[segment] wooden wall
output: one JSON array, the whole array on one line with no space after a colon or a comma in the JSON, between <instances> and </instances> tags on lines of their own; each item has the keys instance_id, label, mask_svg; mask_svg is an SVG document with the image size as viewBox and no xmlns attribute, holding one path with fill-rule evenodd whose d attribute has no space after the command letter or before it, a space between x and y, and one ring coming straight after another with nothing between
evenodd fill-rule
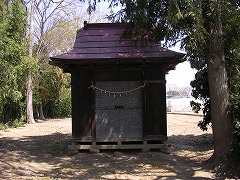
<instances>
[{"instance_id":1,"label":"wooden wall","mask_svg":"<svg viewBox=\"0 0 240 180\"><path fill-rule=\"evenodd\" d=\"M91 84L90 85L91 79L91 71L86 69L82 69L80 70L76 68L72 68L71 78L72 96L72 134L73 138L88 137L92 137L94 134L92 125L94 124L92 116L94 107L92 92L88 88Z\"/></svg>"},{"instance_id":2,"label":"wooden wall","mask_svg":"<svg viewBox=\"0 0 240 180\"><path fill-rule=\"evenodd\" d=\"M141 68L114 68L116 69L108 68L101 68L89 69L78 67L73 67L71 71L72 89L72 132L73 138L94 138L96 135L95 118L94 120L95 110L95 104L94 91L87 88L91 85L91 81L132 81L141 80L144 82L146 79L149 86L148 86L142 90L143 108L143 136L148 137L167 136L166 102L165 70L164 65L159 66L153 66Z\"/></svg>"},{"instance_id":3,"label":"wooden wall","mask_svg":"<svg viewBox=\"0 0 240 180\"><path fill-rule=\"evenodd\" d=\"M144 118L145 116L144 123L144 135L147 136L153 136L162 135L167 136L166 112L166 88L165 73L164 66L159 66L161 67L156 67L146 68L144 74L145 78L150 86L147 86L144 93L145 107Z\"/></svg>"}]
</instances>

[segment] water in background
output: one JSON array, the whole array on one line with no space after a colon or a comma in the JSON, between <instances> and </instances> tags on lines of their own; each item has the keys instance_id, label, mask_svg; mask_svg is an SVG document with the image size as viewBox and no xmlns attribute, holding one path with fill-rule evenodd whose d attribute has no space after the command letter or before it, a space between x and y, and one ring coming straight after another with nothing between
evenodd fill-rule
<instances>
[{"instance_id":1,"label":"water in background","mask_svg":"<svg viewBox=\"0 0 240 180\"><path fill-rule=\"evenodd\" d=\"M192 110L191 105L190 107L190 103L193 99L194 101L194 98L170 98L168 99L167 100L167 112L191 112Z\"/></svg>"}]
</instances>

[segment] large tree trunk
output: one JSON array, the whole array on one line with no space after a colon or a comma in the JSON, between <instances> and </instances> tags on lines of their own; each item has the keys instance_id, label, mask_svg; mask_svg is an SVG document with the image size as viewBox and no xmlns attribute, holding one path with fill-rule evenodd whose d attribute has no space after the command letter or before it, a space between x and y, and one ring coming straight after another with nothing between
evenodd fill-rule
<instances>
[{"instance_id":1,"label":"large tree trunk","mask_svg":"<svg viewBox=\"0 0 240 180\"><path fill-rule=\"evenodd\" d=\"M32 76L31 72L29 72L27 86L27 98L26 96L27 102L26 101L27 111L27 123L35 123L35 121L33 115L33 107L32 103L33 99L32 84ZM32 0L30 16L30 22L29 39L29 57L32 57L33 46L32 42L33 32L34 13L34 0Z\"/></svg>"},{"instance_id":2,"label":"large tree trunk","mask_svg":"<svg viewBox=\"0 0 240 180\"><path fill-rule=\"evenodd\" d=\"M209 52L207 56L208 76L209 87L210 91L211 105L211 117L213 134L214 142L214 150L213 159L225 160L226 156L230 149L230 145L236 140L233 134L234 127L232 118L229 109L229 93L227 73L225 62L224 46L223 37L221 17L221 8L219 3L216 7L215 11L216 15L214 21L214 23L210 24L209 29L210 30Z\"/></svg>"}]
</instances>

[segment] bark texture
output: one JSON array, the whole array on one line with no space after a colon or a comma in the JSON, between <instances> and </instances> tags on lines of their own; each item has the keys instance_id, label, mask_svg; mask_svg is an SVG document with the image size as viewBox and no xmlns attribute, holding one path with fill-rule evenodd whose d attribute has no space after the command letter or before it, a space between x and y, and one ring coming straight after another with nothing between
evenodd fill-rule
<instances>
[{"instance_id":1,"label":"bark texture","mask_svg":"<svg viewBox=\"0 0 240 180\"><path fill-rule=\"evenodd\" d=\"M234 127L232 118L229 109L229 91L227 73L225 62L223 35L221 16L221 8L219 2L215 10L216 15L213 23L210 24L209 29L210 31L209 52L207 56L208 74L209 87L210 91L211 103L211 108L212 126L214 142L214 153L213 158L220 158L224 160L231 147L231 143L235 142L235 138L233 134Z\"/></svg>"},{"instance_id":2,"label":"bark texture","mask_svg":"<svg viewBox=\"0 0 240 180\"><path fill-rule=\"evenodd\" d=\"M35 122L33 115L33 107L32 103L33 99L31 98L33 98L32 85L32 78L30 73L28 77L27 90L27 123L31 123L29 124L35 123Z\"/></svg>"},{"instance_id":3,"label":"bark texture","mask_svg":"<svg viewBox=\"0 0 240 180\"><path fill-rule=\"evenodd\" d=\"M44 116L42 104L38 104L40 105L37 105L37 113L38 119L43 120L45 120L45 116Z\"/></svg>"},{"instance_id":4,"label":"bark texture","mask_svg":"<svg viewBox=\"0 0 240 180\"><path fill-rule=\"evenodd\" d=\"M33 99L32 84L32 77L31 72L29 72L27 86L27 98L26 96L27 102L26 101L27 111L27 123L35 123L35 121L33 115L33 107L32 103ZM33 46L32 42L33 32L34 13L34 0L32 0L31 9L30 22L29 39L29 57L31 58L32 56Z\"/></svg>"}]
</instances>

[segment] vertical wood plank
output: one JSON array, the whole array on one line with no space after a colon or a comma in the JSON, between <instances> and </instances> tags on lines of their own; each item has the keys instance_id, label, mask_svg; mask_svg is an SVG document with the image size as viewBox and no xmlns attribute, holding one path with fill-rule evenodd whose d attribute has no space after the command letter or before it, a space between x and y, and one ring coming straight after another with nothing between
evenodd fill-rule
<instances>
[{"instance_id":1,"label":"vertical wood plank","mask_svg":"<svg viewBox=\"0 0 240 180\"><path fill-rule=\"evenodd\" d=\"M91 90L87 88L91 85L91 71L87 70L80 70L76 68L72 70L72 86L71 84L72 90L72 134L73 138L90 137L92 137L92 107L91 94Z\"/></svg>"},{"instance_id":2,"label":"vertical wood plank","mask_svg":"<svg viewBox=\"0 0 240 180\"><path fill-rule=\"evenodd\" d=\"M146 105L146 110L145 129L146 136L162 135L167 136L167 129L166 108L166 87L165 83L151 83L146 88L146 100L145 107ZM165 71L164 64L163 66L153 67L145 69L145 76L146 80L165 80Z\"/></svg>"}]
</instances>

